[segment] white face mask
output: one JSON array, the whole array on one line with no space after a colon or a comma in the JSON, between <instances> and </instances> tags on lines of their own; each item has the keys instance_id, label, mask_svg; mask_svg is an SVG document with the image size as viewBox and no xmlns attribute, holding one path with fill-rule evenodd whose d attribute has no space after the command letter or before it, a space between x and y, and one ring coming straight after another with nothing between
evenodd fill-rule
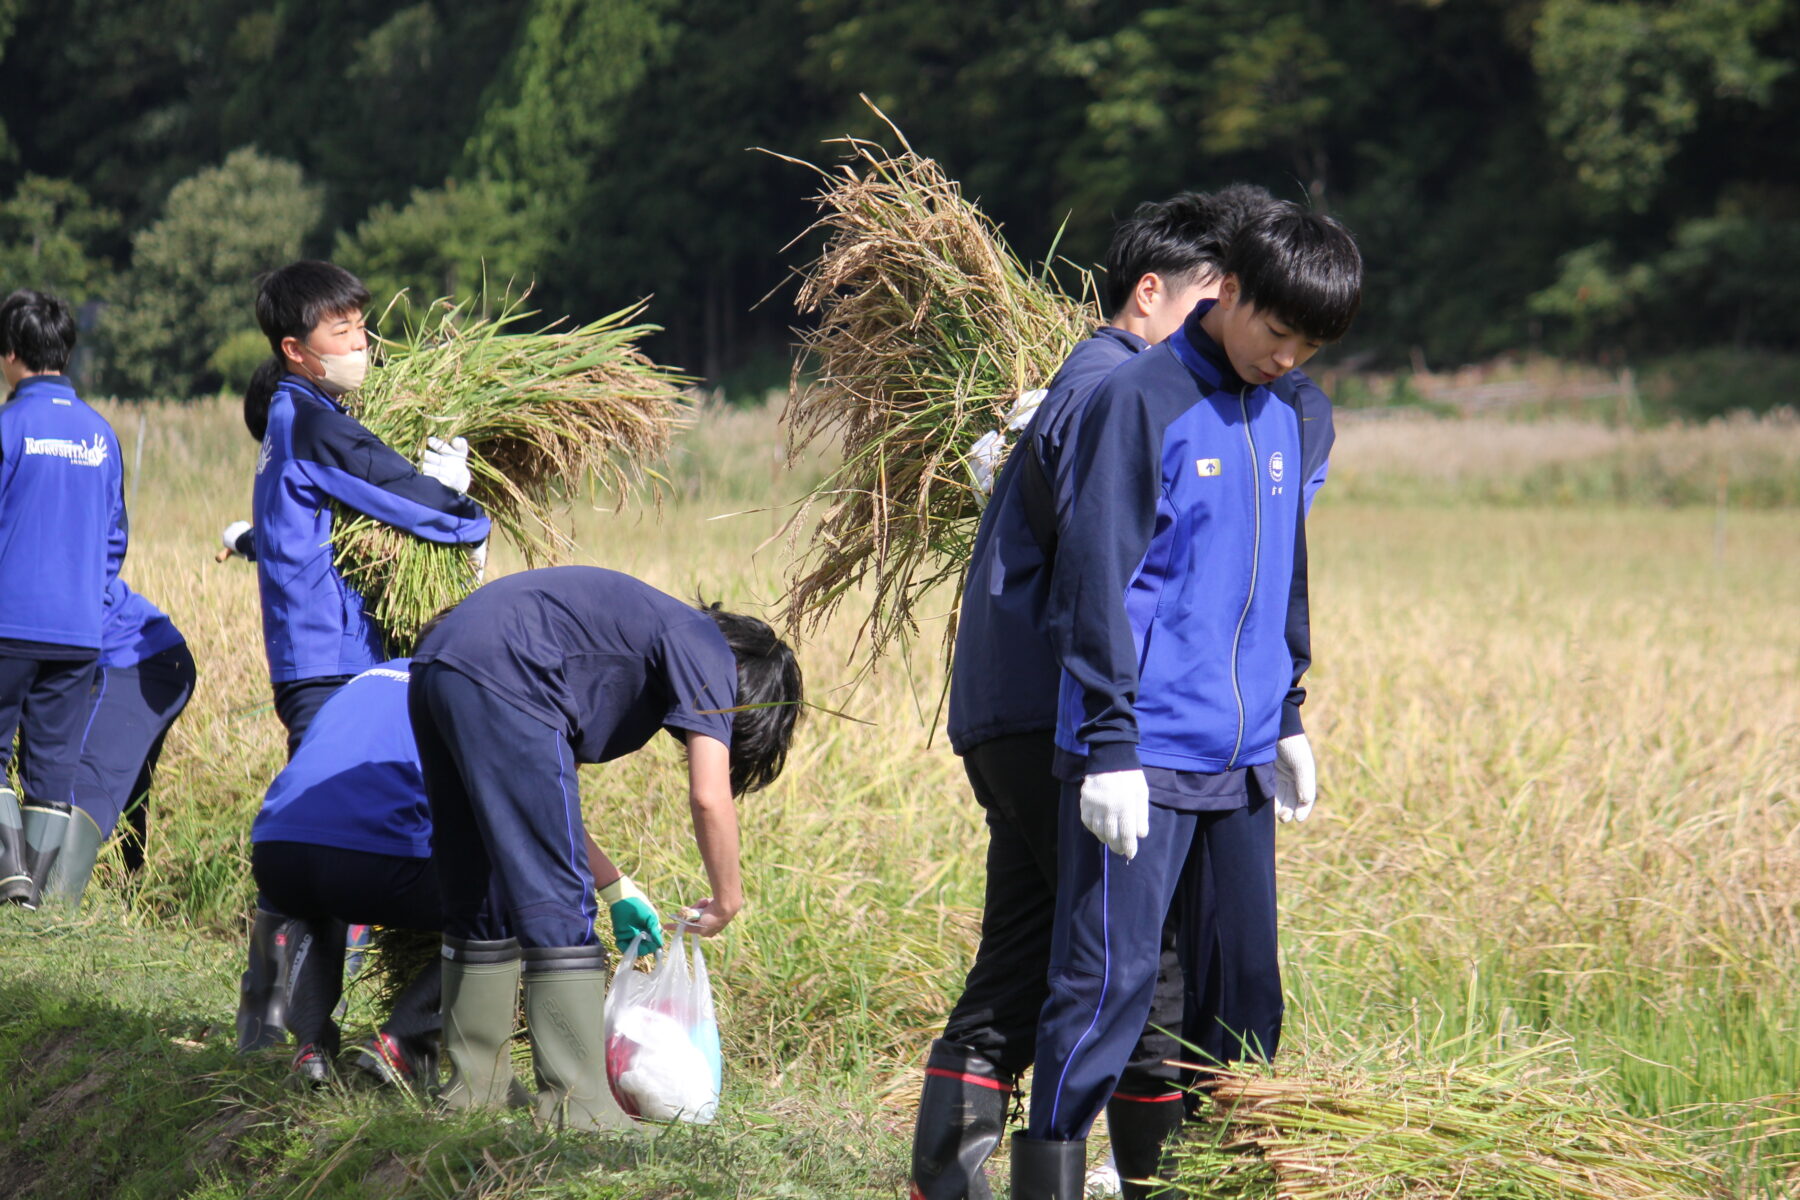
<instances>
[{"instance_id":1,"label":"white face mask","mask_svg":"<svg viewBox=\"0 0 1800 1200\"><path fill-rule=\"evenodd\" d=\"M315 354L323 368L323 376L314 381L324 390L335 397L359 388L365 380L368 367L367 348L342 354Z\"/></svg>"}]
</instances>

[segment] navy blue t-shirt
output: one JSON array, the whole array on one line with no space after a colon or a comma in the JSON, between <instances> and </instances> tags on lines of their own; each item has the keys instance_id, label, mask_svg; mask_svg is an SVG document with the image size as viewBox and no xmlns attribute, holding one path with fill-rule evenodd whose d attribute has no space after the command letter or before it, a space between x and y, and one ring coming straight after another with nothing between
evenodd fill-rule
<instances>
[{"instance_id":1,"label":"navy blue t-shirt","mask_svg":"<svg viewBox=\"0 0 1800 1200\"><path fill-rule=\"evenodd\" d=\"M424 639L414 656L415 664L438 663L466 676L568 737L579 762L605 762L639 749L660 729L701 733L729 745L737 687L736 659L711 616L624 573L594 567L568 566L520 572L484 585L459 604Z\"/></svg>"},{"instance_id":2,"label":"navy blue t-shirt","mask_svg":"<svg viewBox=\"0 0 1800 1200\"><path fill-rule=\"evenodd\" d=\"M294 757L271 784L252 828L252 842L299 842L408 858L429 858L432 827L417 748L408 716L409 659L387 661L354 677L327 700L312 721Z\"/></svg>"}]
</instances>

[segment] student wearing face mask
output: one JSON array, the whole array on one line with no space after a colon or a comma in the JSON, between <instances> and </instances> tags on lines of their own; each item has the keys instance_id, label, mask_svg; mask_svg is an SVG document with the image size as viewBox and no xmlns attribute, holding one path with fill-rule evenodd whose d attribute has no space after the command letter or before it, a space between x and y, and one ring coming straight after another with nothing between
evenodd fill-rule
<instances>
[{"instance_id":1,"label":"student wearing face mask","mask_svg":"<svg viewBox=\"0 0 1800 1200\"><path fill-rule=\"evenodd\" d=\"M364 609L362 597L335 567L332 544L336 504L430 541L469 546L478 556L490 531L489 519L466 493L471 481L465 441L431 442L418 468L351 417L341 398L363 384L369 349L363 314L371 295L353 274L329 262L300 260L264 277L256 301L256 317L273 350L273 362L258 373L264 384L279 369L268 399L253 487L253 526L236 523L225 531L225 545L257 564L266 651L277 714L287 731L290 758L318 708L346 681L389 658L383 633ZM240 1050L268 1044L280 1037L280 943L283 918L258 909L239 1015Z\"/></svg>"}]
</instances>

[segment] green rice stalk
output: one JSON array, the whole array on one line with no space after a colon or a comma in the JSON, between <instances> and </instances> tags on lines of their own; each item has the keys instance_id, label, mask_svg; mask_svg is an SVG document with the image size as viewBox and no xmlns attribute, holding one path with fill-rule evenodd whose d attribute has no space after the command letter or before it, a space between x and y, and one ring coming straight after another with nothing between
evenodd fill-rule
<instances>
[{"instance_id":1,"label":"green rice stalk","mask_svg":"<svg viewBox=\"0 0 1800 1200\"><path fill-rule=\"evenodd\" d=\"M1330 1067L1274 1077L1265 1066L1241 1065L1216 1072L1200 1127L1174 1145L1175 1181L1163 1195L1219 1200L1674 1200L1717 1195L1718 1173L1680 1148L1680 1137L1663 1127L1628 1117L1602 1097L1591 1078L1571 1073L1552 1059L1567 1047L1551 1042L1494 1062L1411 1067L1396 1062Z\"/></svg>"},{"instance_id":2,"label":"green rice stalk","mask_svg":"<svg viewBox=\"0 0 1800 1200\"><path fill-rule=\"evenodd\" d=\"M852 160L833 169L802 162L825 182L815 199L822 214L812 229L827 235L821 255L801 272L797 308L818 317L816 327L802 334L784 417L791 459L816 442L836 442L842 463L805 497L788 525L796 541L809 515L824 509L791 569L782 612L789 625L802 631L819 627L854 590L868 583L873 591L857 645L871 660L916 630L924 597L940 584L950 584L946 654L955 635L954 611L984 499L963 456L979 437L999 428L1018 395L1047 384L1073 345L1100 322L1097 306L1069 299L1047 276L1034 273L1007 247L997 228L931 160L915 154L895 129L903 148L897 155L863 139L843 138Z\"/></svg>"},{"instance_id":3,"label":"green rice stalk","mask_svg":"<svg viewBox=\"0 0 1800 1200\"><path fill-rule=\"evenodd\" d=\"M509 299L492 319L471 305L438 301L402 337L381 343L382 359L350 402L351 411L366 427L410 461L418 461L430 437L468 439L472 496L490 516L495 532L516 547L529 567L551 564L573 547L554 519L567 490L588 481L615 494L618 505L659 477L649 464L665 455L674 431L692 419L683 376L648 359L636 345L658 327L636 322L642 303L577 328L552 324L527 333L522 327L534 316L521 298ZM426 542L341 506L334 517L335 562L397 652L409 649L423 623L470 591L476 582L464 548Z\"/></svg>"}]
</instances>

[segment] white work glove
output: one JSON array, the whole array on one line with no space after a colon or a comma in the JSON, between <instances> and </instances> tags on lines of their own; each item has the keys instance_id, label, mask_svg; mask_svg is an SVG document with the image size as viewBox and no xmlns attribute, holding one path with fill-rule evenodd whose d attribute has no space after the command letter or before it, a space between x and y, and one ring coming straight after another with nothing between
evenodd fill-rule
<instances>
[{"instance_id":1,"label":"white work glove","mask_svg":"<svg viewBox=\"0 0 1800 1200\"><path fill-rule=\"evenodd\" d=\"M988 431L970 447L966 457L978 489L984 494L992 494L996 471L1004 456L1004 441L999 431Z\"/></svg>"},{"instance_id":2,"label":"white work glove","mask_svg":"<svg viewBox=\"0 0 1800 1200\"><path fill-rule=\"evenodd\" d=\"M1308 739L1304 733L1284 737L1278 742L1276 760L1276 814L1281 822L1305 821L1313 810L1317 797L1316 766Z\"/></svg>"},{"instance_id":3,"label":"white work glove","mask_svg":"<svg viewBox=\"0 0 1800 1200\"><path fill-rule=\"evenodd\" d=\"M485 576L485 567L488 555L488 539L484 539L469 548L468 553L469 562L474 572L476 584L480 586Z\"/></svg>"},{"instance_id":4,"label":"white work glove","mask_svg":"<svg viewBox=\"0 0 1800 1200\"><path fill-rule=\"evenodd\" d=\"M448 441L434 437L428 439L428 447L421 459L420 470L422 474L459 493L466 493L471 485L472 479L467 460L469 451L466 438L460 436Z\"/></svg>"},{"instance_id":5,"label":"white work glove","mask_svg":"<svg viewBox=\"0 0 1800 1200\"><path fill-rule=\"evenodd\" d=\"M1146 777L1140 768L1090 774L1083 780L1080 797L1082 823L1097 838L1128 861L1135 855L1139 839L1148 836L1149 795Z\"/></svg>"},{"instance_id":6,"label":"white work glove","mask_svg":"<svg viewBox=\"0 0 1800 1200\"><path fill-rule=\"evenodd\" d=\"M252 527L251 523L243 520L238 520L232 522L225 527L221 536L221 540L225 549L234 553L238 552L238 544L243 535L251 531Z\"/></svg>"},{"instance_id":7,"label":"white work glove","mask_svg":"<svg viewBox=\"0 0 1800 1200\"><path fill-rule=\"evenodd\" d=\"M1047 395L1047 389L1035 389L1023 393L1017 398L1009 411L1006 421L1006 429L1010 432L1018 432L1025 428Z\"/></svg>"}]
</instances>

